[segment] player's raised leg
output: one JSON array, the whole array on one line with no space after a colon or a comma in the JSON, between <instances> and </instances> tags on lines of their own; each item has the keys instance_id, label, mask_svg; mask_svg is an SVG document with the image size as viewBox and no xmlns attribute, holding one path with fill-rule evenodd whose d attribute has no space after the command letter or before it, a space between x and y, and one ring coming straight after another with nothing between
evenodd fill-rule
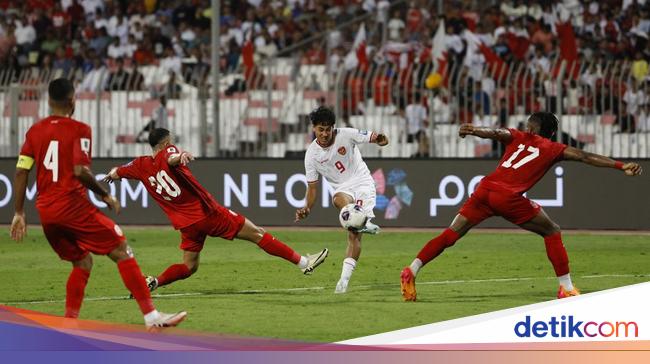
<instances>
[{"instance_id":1,"label":"player's raised leg","mask_svg":"<svg viewBox=\"0 0 650 364\"><path fill-rule=\"evenodd\" d=\"M240 239L247 240L256 244L267 253L274 256L280 257L298 266L304 274L311 274L315 268L319 266L324 261L328 254L328 249L323 249L318 253L311 255L303 256L296 252L290 247L267 232L262 228L257 226L249 220L245 218L245 223L235 237Z\"/></svg>"},{"instance_id":2,"label":"player's raised leg","mask_svg":"<svg viewBox=\"0 0 650 364\"><path fill-rule=\"evenodd\" d=\"M451 225L439 235L427 243L420 251L411 264L403 269L400 276L401 286L401 292L405 301L415 301L417 297L415 285L415 279L419 271L422 267L442 253L445 249L452 246L474 226L476 225L464 216L459 214L454 219Z\"/></svg>"},{"instance_id":3,"label":"player's raised leg","mask_svg":"<svg viewBox=\"0 0 650 364\"><path fill-rule=\"evenodd\" d=\"M145 325L150 328L176 326L185 319L187 313L183 311L172 314L167 314L157 311L154 306L148 289L139 266L126 242L123 242L107 255L116 263L121 277L126 287L131 293L136 300L144 317Z\"/></svg>"},{"instance_id":4,"label":"player's raised leg","mask_svg":"<svg viewBox=\"0 0 650 364\"><path fill-rule=\"evenodd\" d=\"M545 245L548 258L552 264L556 275L559 281L559 289L557 295L558 298L564 298L579 295L579 290L573 284L570 275L569 262L568 255L562 241L561 232L560 227L548 217L544 210L540 208L539 213L532 219L526 222L519 224L519 226L525 229L538 234L544 238Z\"/></svg>"},{"instance_id":5,"label":"player's raised leg","mask_svg":"<svg viewBox=\"0 0 650 364\"><path fill-rule=\"evenodd\" d=\"M93 263L92 257L90 254L86 253L84 257L78 260L71 262L73 267L68 279L66 286L66 296L65 317L70 318L76 318L78 317L83 300L86 286L92 269Z\"/></svg>"}]
</instances>

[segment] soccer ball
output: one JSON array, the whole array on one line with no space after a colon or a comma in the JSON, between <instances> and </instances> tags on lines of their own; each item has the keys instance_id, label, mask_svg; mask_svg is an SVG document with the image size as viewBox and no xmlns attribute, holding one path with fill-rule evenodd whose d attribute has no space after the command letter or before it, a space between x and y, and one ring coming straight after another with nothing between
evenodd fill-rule
<instances>
[{"instance_id":1,"label":"soccer ball","mask_svg":"<svg viewBox=\"0 0 650 364\"><path fill-rule=\"evenodd\" d=\"M339 217L340 223L342 227L348 230L352 231L356 231L360 230L364 228L368 219L361 206L352 203L343 207L340 212Z\"/></svg>"}]
</instances>

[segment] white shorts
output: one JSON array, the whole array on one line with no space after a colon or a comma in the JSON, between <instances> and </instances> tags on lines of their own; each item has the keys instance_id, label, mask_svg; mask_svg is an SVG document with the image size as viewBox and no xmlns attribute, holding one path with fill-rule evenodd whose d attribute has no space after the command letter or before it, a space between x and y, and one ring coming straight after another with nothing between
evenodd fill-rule
<instances>
[{"instance_id":1,"label":"white shorts","mask_svg":"<svg viewBox=\"0 0 650 364\"><path fill-rule=\"evenodd\" d=\"M376 188L373 179L364 179L362 180L355 180L344 183L334 190L334 194L343 193L352 197L355 203L361 206L368 217L375 217L373 210L376 204Z\"/></svg>"}]
</instances>

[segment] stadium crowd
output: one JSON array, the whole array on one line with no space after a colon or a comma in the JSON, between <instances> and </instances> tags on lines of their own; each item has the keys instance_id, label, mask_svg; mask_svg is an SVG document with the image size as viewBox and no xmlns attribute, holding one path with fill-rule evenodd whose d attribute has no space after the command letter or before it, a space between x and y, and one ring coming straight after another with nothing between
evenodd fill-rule
<instances>
[{"instance_id":1,"label":"stadium crowd","mask_svg":"<svg viewBox=\"0 0 650 364\"><path fill-rule=\"evenodd\" d=\"M397 69L407 69L414 64L431 64L432 40L441 21L445 23L445 62L450 66L457 65L448 82L469 85L468 98L479 101L484 114L495 113L503 97L503 70L491 68L491 72L484 72L485 66L526 62L531 78L531 89L536 87L545 95L547 108L554 112L561 100L554 99L553 79L558 58L590 65L575 68L576 74L566 88L575 90L564 107L578 109L593 106L600 113L608 110L625 116L616 121L623 123L621 130L631 130L638 125L647 112L649 90L648 73L650 21L650 0L581 1L577 0L495 1L480 3L473 1L443 1L443 13L437 14L438 0L389 1L385 0L246 0L222 1L220 43L222 48L221 69L227 73L242 72L246 67L246 48L252 53L251 62L274 55L315 35L326 34L326 43L314 41L285 55L300 59L302 64L326 64L330 73L346 65L346 55L351 52L358 22L346 27L341 26L364 14L372 15L365 19L367 64L363 72L371 72L384 65ZM109 90L138 90L146 87L137 67L154 65L174 79L162 87L171 99L179 96L177 82L192 82L183 76L187 70L200 70L204 76L209 69L211 8L209 0L184 1L180 0L30 0L22 1L0 0L0 68L4 70L32 70L42 75L74 71L81 92L96 90L102 73L110 69L111 75L99 88ZM587 101L579 91L580 87L594 89L603 82L603 63L615 60L629 61L631 78L618 86L625 110L614 110L620 102L604 103L608 97L593 97ZM3 72L0 84L16 81L19 72ZM463 113L468 121L478 110L473 100ZM533 101L533 105L524 105L527 113L542 107ZM352 113L364 112L357 104L348 106ZM37 75L19 80L26 83L39 81ZM475 43L487 48L477 53ZM408 99L396 102L404 109ZM450 97L441 96L442 102L450 103ZM637 118L636 123L624 120L633 116ZM514 112L515 102L511 102L509 112Z\"/></svg>"}]
</instances>

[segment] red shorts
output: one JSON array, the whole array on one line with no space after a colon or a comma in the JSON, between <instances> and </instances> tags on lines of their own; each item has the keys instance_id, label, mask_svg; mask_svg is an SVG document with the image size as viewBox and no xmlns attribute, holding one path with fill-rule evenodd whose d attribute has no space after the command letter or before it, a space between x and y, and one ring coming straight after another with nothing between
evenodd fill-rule
<instances>
[{"instance_id":1,"label":"red shorts","mask_svg":"<svg viewBox=\"0 0 650 364\"><path fill-rule=\"evenodd\" d=\"M180 229L182 237L182 241L179 248L186 251L200 252L207 236L220 237L229 240L233 240L241 230L245 222L245 217L230 210L222 206L218 206L211 214L202 220L184 228Z\"/></svg>"},{"instance_id":2,"label":"red shorts","mask_svg":"<svg viewBox=\"0 0 650 364\"><path fill-rule=\"evenodd\" d=\"M42 224L45 235L50 245L62 260L71 261L77 261L83 259L89 252L100 255L106 255L112 251L125 241L125 237L117 224L97 210L93 210L87 214L75 214L76 216L67 221L55 222L43 222Z\"/></svg>"},{"instance_id":3,"label":"red shorts","mask_svg":"<svg viewBox=\"0 0 650 364\"><path fill-rule=\"evenodd\" d=\"M519 225L530 220L539 214L541 207L533 201L521 195L504 191L495 191L479 187L464 204L460 209L459 214L465 217L473 224L477 224L492 216L501 216L514 224Z\"/></svg>"}]
</instances>

